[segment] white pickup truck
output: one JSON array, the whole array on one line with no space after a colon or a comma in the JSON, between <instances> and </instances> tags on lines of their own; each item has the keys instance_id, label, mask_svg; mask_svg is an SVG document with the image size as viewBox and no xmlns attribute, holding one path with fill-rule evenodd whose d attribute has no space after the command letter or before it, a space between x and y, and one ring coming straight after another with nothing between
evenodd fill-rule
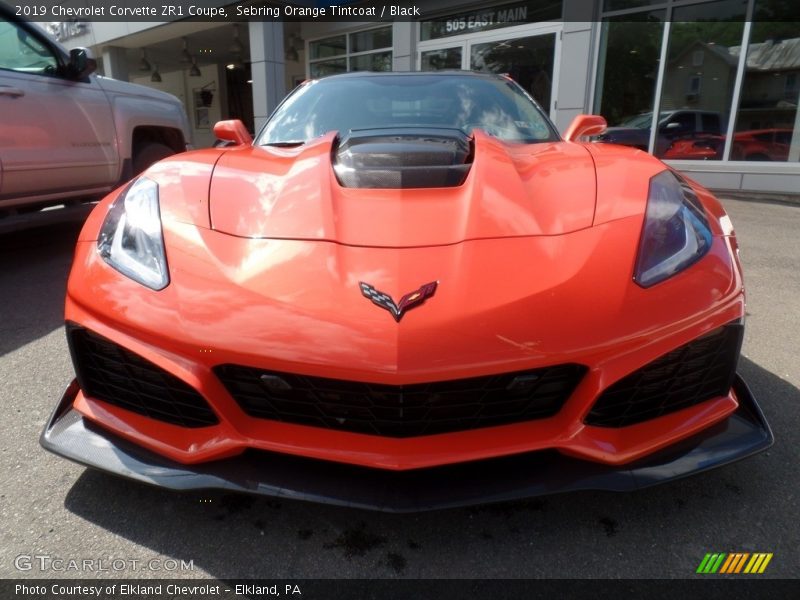
<instances>
[{"instance_id":1,"label":"white pickup truck","mask_svg":"<svg viewBox=\"0 0 800 600\"><path fill-rule=\"evenodd\" d=\"M82 48L68 52L35 25L21 21L0 3L0 215L66 200L100 196L165 156L186 150L190 139L190 130L184 108L176 97L150 88L94 75L95 63Z\"/></svg>"}]
</instances>

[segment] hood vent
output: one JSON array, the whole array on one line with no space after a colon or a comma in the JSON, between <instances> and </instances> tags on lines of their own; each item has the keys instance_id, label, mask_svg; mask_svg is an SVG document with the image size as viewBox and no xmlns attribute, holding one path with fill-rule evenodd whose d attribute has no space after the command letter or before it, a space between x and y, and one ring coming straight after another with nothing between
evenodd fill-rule
<instances>
[{"instance_id":1,"label":"hood vent","mask_svg":"<svg viewBox=\"0 0 800 600\"><path fill-rule=\"evenodd\" d=\"M338 181L343 187L354 188L398 189L411 188L438 188L459 186L464 182L471 166L473 157L473 140L458 129L403 128L399 129L373 129L351 130L333 149L333 165Z\"/></svg>"}]
</instances>

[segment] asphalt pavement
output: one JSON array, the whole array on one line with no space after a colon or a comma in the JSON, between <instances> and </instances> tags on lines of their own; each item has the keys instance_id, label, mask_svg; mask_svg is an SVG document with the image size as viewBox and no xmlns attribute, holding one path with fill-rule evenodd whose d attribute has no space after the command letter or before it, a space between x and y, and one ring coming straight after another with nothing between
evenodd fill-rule
<instances>
[{"instance_id":1,"label":"asphalt pavement","mask_svg":"<svg viewBox=\"0 0 800 600\"><path fill-rule=\"evenodd\" d=\"M503 504L410 515L395 515L238 495L173 494L88 470L44 452L37 443L41 429L72 374L62 323L63 297L73 247L81 218L56 219L45 226L0 235L0 519L0 577L55 577L336 578L340 577L481 578L561 577L566 578L691 578L706 552L769 552L775 554L764 577L797 577L800 572L799 469L800 427L800 240L800 207L780 203L725 200L739 235L748 296L748 315L741 370L776 433L774 448L750 459L688 479L630 494L580 492ZM93 567L72 569L69 560Z\"/></svg>"}]
</instances>

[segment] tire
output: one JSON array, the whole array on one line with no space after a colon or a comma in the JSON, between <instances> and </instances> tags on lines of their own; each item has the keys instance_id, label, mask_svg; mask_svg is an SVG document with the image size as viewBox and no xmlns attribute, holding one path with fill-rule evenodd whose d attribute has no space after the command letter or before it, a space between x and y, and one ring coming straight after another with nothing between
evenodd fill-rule
<instances>
[{"instance_id":1,"label":"tire","mask_svg":"<svg viewBox=\"0 0 800 600\"><path fill-rule=\"evenodd\" d=\"M136 176L154 163L162 159L175 154L174 150L164 144L152 142L142 144L135 149L132 163L133 175Z\"/></svg>"}]
</instances>

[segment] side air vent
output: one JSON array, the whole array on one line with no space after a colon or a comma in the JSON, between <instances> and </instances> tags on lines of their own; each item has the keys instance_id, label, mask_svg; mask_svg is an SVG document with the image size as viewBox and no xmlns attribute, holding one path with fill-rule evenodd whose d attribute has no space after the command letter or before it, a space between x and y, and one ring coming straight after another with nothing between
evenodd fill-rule
<instances>
[{"instance_id":1,"label":"side air vent","mask_svg":"<svg viewBox=\"0 0 800 600\"><path fill-rule=\"evenodd\" d=\"M138 355L93 332L75 325L67 324L67 335L76 374L81 388L88 396L160 421L189 428L203 427L218 424L218 419L204 398L190 386L178 378Z\"/></svg>"},{"instance_id":2,"label":"side air vent","mask_svg":"<svg viewBox=\"0 0 800 600\"><path fill-rule=\"evenodd\" d=\"M615 383L605 390L596 402L585 420L587 425L616 428L634 424L656 418L728 393L733 383L743 336L743 325L734 322L713 331L655 360Z\"/></svg>"},{"instance_id":3,"label":"side air vent","mask_svg":"<svg viewBox=\"0 0 800 600\"><path fill-rule=\"evenodd\" d=\"M352 130L334 147L333 164L338 181L343 187L358 188L380 188L385 189L453 187L463 184L471 166L473 152L471 139L459 129L427 129L403 128L399 129L374 129Z\"/></svg>"}]
</instances>

